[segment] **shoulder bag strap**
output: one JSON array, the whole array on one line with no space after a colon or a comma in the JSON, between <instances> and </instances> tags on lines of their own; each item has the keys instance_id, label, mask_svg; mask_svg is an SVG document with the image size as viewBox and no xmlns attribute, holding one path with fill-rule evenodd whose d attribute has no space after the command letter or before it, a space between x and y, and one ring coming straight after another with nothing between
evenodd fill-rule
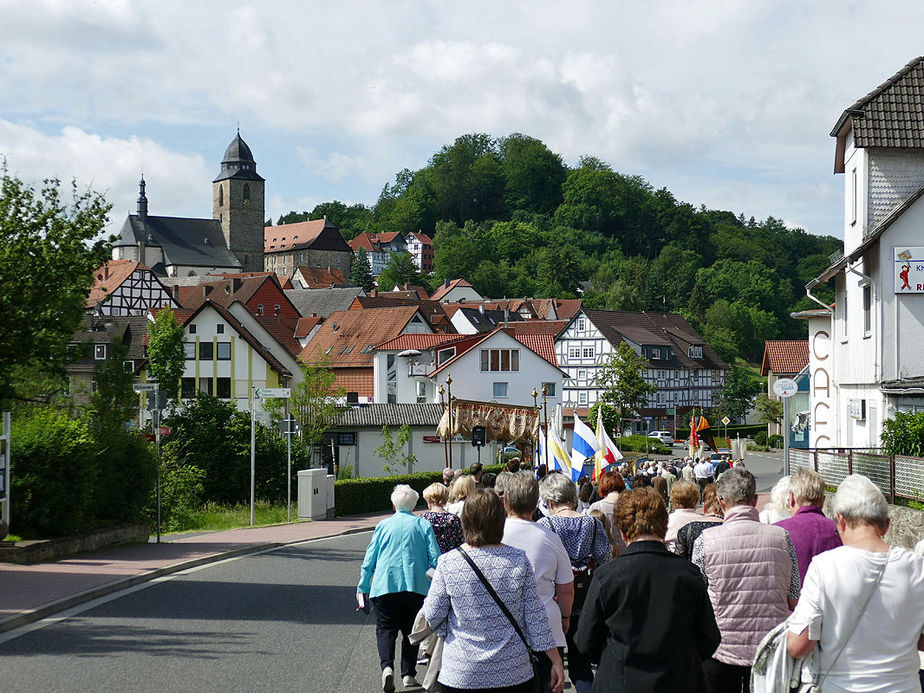
<instances>
[{"instance_id":1,"label":"shoulder bag strap","mask_svg":"<svg viewBox=\"0 0 924 693\"><path fill-rule=\"evenodd\" d=\"M890 551L886 553L885 560L872 587L868 592L862 606L852 627L829 667L819 679L817 685L820 689L822 683L827 676L836 664L847 643L854 633L865 612L865 611L883 576L890 556Z\"/></svg>"},{"instance_id":2,"label":"shoulder bag strap","mask_svg":"<svg viewBox=\"0 0 924 693\"><path fill-rule=\"evenodd\" d=\"M458 547L457 550L467 562L473 571L483 584L490 595L495 601L505 615L510 621L518 635L526 646L527 652L531 651L529 644L523 632L518 623L512 614L496 592L493 587L472 559L462 547Z\"/></svg>"}]
</instances>

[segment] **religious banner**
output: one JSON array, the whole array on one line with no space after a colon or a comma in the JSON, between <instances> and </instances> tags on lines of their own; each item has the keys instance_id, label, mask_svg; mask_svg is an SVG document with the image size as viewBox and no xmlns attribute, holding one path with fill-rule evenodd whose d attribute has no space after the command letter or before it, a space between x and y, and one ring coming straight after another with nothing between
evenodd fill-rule
<instances>
[{"instance_id":1,"label":"religious banner","mask_svg":"<svg viewBox=\"0 0 924 693\"><path fill-rule=\"evenodd\" d=\"M439 436L446 437L450 435L450 412L452 417L452 436L460 435L467 439L471 437L473 427L479 425L484 426L486 430L487 440L499 440L503 442L523 442L535 440L538 434L540 423L540 411L538 407L518 406L465 400L453 399L450 407L445 410L437 430Z\"/></svg>"}]
</instances>

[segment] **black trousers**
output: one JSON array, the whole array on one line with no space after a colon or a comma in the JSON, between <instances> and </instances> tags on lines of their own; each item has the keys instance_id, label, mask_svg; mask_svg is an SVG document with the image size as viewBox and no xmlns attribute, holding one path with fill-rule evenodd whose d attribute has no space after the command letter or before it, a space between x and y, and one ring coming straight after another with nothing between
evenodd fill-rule
<instances>
[{"instance_id":1,"label":"black trousers","mask_svg":"<svg viewBox=\"0 0 924 693\"><path fill-rule=\"evenodd\" d=\"M411 592L399 592L381 595L372 599L376 617L376 633L377 645L382 671L387 667L394 667L396 640L400 630L402 637L400 676L416 676L416 663L419 646L410 644L409 637L412 631L414 620L424 601L424 595Z\"/></svg>"},{"instance_id":2,"label":"black trousers","mask_svg":"<svg viewBox=\"0 0 924 693\"><path fill-rule=\"evenodd\" d=\"M727 664L712 658L703 661L703 671L707 693L750 693L750 683L751 667Z\"/></svg>"}]
</instances>

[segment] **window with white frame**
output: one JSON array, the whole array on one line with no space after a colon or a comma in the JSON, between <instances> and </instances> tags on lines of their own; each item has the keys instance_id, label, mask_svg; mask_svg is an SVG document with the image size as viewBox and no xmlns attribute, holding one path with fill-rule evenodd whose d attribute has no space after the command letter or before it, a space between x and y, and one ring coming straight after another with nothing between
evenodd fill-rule
<instances>
[{"instance_id":1,"label":"window with white frame","mask_svg":"<svg viewBox=\"0 0 924 693\"><path fill-rule=\"evenodd\" d=\"M495 399L504 398L508 397L508 382L493 382L493 396Z\"/></svg>"},{"instance_id":2,"label":"window with white frame","mask_svg":"<svg viewBox=\"0 0 924 693\"><path fill-rule=\"evenodd\" d=\"M702 358L702 346L690 346L688 352L688 356L691 358L698 359Z\"/></svg>"},{"instance_id":3,"label":"window with white frame","mask_svg":"<svg viewBox=\"0 0 924 693\"><path fill-rule=\"evenodd\" d=\"M587 378L587 370L585 369L578 369L577 374L577 379L580 380L586 380Z\"/></svg>"},{"instance_id":4,"label":"window with white frame","mask_svg":"<svg viewBox=\"0 0 924 693\"><path fill-rule=\"evenodd\" d=\"M871 332L872 316L871 318L872 310L871 300L872 290L871 285L868 284L862 287L863 295L864 332L864 336L869 336Z\"/></svg>"},{"instance_id":5,"label":"window with white frame","mask_svg":"<svg viewBox=\"0 0 924 693\"><path fill-rule=\"evenodd\" d=\"M418 381L416 384L416 399L417 403L426 403L426 397L427 393L426 382Z\"/></svg>"},{"instance_id":6,"label":"window with white frame","mask_svg":"<svg viewBox=\"0 0 924 693\"><path fill-rule=\"evenodd\" d=\"M547 397L555 397L556 393L556 384L553 382L547 382L542 384L545 389Z\"/></svg>"},{"instance_id":7,"label":"window with white frame","mask_svg":"<svg viewBox=\"0 0 924 693\"><path fill-rule=\"evenodd\" d=\"M94 360L105 360L107 357L107 344L94 344Z\"/></svg>"},{"instance_id":8,"label":"window with white frame","mask_svg":"<svg viewBox=\"0 0 924 693\"><path fill-rule=\"evenodd\" d=\"M578 330L583 332L586 328L586 320L583 318L579 318L578 321Z\"/></svg>"},{"instance_id":9,"label":"window with white frame","mask_svg":"<svg viewBox=\"0 0 924 693\"><path fill-rule=\"evenodd\" d=\"M186 360L195 360L196 356L196 342L184 342L184 356Z\"/></svg>"},{"instance_id":10,"label":"window with white frame","mask_svg":"<svg viewBox=\"0 0 924 693\"><path fill-rule=\"evenodd\" d=\"M481 371L519 371L519 349L483 349L481 352Z\"/></svg>"},{"instance_id":11,"label":"window with white frame","mask_svg":"<svg viewBox=\"0 0 924 693\"><path fill-rule=\"evenodd\" d=\"M568 359L579 359L581 356L581 347L568 347Z\"/></svg>"},{"instance_id":12,"label":"window with white frame","mask_svg":"<svg viewBox=\"0 0 924 693\"><path fill-rule=\"evenodd\" d=\"M582 348L582 358L593 358L595 354L595 350L593 346L586 346Z\"/></svg>"},{"instance_id":13,"label":"window with white frame","mask_svg":"<svg viewBox=\"0 0 924 693\"><path fill-rule=\"evenodd\" d=\"M580 391L578 394L578 400L579 404L587 404L587 400L588 396L586 391Z\"/></svg>"}]
</instances>

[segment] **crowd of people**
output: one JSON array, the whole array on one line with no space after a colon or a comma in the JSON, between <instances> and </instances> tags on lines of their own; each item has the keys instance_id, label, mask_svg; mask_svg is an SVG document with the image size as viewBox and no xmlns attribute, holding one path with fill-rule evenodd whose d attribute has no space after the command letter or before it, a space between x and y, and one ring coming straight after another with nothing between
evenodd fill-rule
<instances>
[{"instance_id":1,"label":"crowd of people","mask_svg":"<svg viewBox=\"0 0 924 693\"><path fill-rule=\"evenodd\" d=\"M368 596L376 615L376 632L384 693L395 691L396 639L402 635L400 674L405 688L418 687L417 664L427 662L426 690L561 693L567 675L577 693L612 691L702 691L714 693L751 691L752 676L760 679L760 690L790 691L788 677L768 671L765 661L784 662L788 673L800 667L818 691L920 691L918 650L924 650L924 559L882 540L889 525L888 506L882 493L865 476L849 475L834 494L832 517L824 515L825 483L817 473L802 468L776 485L766 512L758 513L755 477L741 464L711 464L708 478L700 460L649 462L620 468L576 484L562 473L521 469L517 459L495 477L474 464L467 474L451 470L422 492L429 510L416 517L417 491L399 484L391 495L395 514L377 526L365 555L356 596L362 606ZM415 643L426 639L422 654Z\"/></svg>"}]
</instances>

